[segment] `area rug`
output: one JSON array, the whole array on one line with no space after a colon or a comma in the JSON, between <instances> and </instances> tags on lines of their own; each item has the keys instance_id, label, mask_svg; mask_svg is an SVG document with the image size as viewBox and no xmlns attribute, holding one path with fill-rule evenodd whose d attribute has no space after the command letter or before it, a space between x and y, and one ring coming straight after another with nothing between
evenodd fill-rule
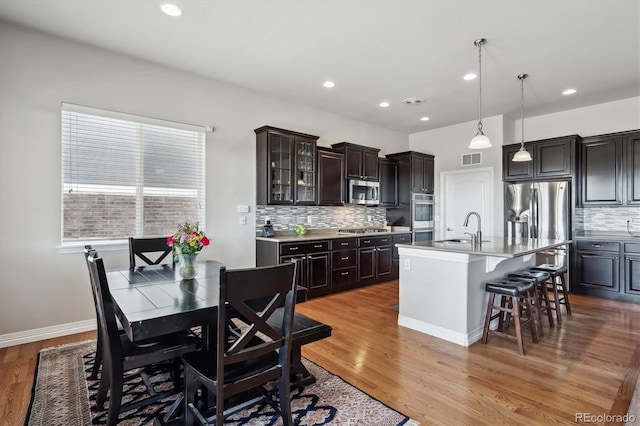
<instances>
[{"instance_id":1,"label":"area rug","mask_svg":"<svg viewBox=\"0 0 640 426\"><path fill-rule=\"evenodd\" d=\"M39 354L31 402L25 425L79 425L102 424L106 423L106 411L95 411L95 403L98 381L89 379L90 368L93 364L95 341L86 341L42 350ZM292 408L295 425L417 425L418 423L392 409L310 361L303 358L304 364L317 379L316 383L292 392ZM264 404L238 413L224 423L231 425L280 425L282 421L269 405ZM140 410L121 413L119 425L150 425L155 418L164 414L174 400L173 396ZM144 386L134 380L125 385L123 403L142 396ZM171 385L168 373L158 372L150 376L152 383Z\"/></svg>"}]
</instances>

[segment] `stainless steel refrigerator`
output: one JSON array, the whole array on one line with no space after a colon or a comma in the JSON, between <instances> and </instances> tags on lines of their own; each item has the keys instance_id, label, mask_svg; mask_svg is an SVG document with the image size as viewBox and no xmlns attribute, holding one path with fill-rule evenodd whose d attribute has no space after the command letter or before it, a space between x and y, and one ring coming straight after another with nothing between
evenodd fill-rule
<instances>
[{"instance_id":1,"label":"stainless steel refrigerator","mask_svg":"<svg viewBox=\"0 0 640 426\"><path fill-rule=\"evenodd\" d=\"M571 231L571 209L570 182L564 181L554 182L526 182L514 184L505 184L505 237L510 239L533 238L558 239L570 239ZM537 257L537 264L546 263L551 263L567 265L568 253L568 247L539 253Z\"/></svg>"}]
</instances>

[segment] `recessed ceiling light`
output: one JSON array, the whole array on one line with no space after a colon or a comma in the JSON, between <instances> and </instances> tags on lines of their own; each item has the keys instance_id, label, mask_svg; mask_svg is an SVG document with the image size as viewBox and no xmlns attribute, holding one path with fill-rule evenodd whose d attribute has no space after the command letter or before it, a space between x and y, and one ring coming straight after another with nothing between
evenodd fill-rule
<instances>
[{"instance_id":1,"label":"recessed ceiling light","mask_svg":"<svg viewBox=\"0 0 640 426\"><path fill-rule=\"evenodd\" d=\"M576 93L576 89L567 89L562 92L563 95L569 95L574 94Z\"/></svg>"},{"instance_id":2,"label":"recessed ceiling light","mask_svg":"<svg viewBox=\"0 0 640 426\"><path fill-rule=\"evenodd\" d=\"M173 4L169 3L165 3L160 6L160 7L163 12L168 15L173 17L177 17L181 15L182 14L182 10L177 6Z\"/></svg>"},{"instance_id":3,"label":"recessed ceiling light","mask_svg":"<svg viewBox=\"0 0 640 426\"><path fill-rule=\"evenodd\" d=\"M323 84L324 87L327 88L331 88L335 87L335 83L332 81L325 81Z\"/></svg>"},{"instance_id":4,"label":"recessed ceiling light","mask_svg":"<svg viewBox=\"0 0 640 426\"><path fill-rule=\"evenodd\" d=\"M473 73L469 73L465 75L464 74L463 79L469 81L467 80L472 80L477 78L477 75Z\"/></svg>"},{"instance_id":5,"label":"recessed ceiling light","mask_svg":"<svg viewBox=\"0 0 640 426\"><path fill-rule=\"evenodd\" d=\"M390 106L389 102L388 102L384 101L386 102L382 102L378 105L381 107L385 108Z\"/></svg>"},{"instance_id":6,"label":"recessed ceiling light","mask_svg":"<svg viewBox=\"0 0 640 426\"><path fill-rule=\"evenodd\" d=\"M420 120L423 121L427 121L431 118L424 116L426 117L421 117Z\"/></svg>"}]
</instances>

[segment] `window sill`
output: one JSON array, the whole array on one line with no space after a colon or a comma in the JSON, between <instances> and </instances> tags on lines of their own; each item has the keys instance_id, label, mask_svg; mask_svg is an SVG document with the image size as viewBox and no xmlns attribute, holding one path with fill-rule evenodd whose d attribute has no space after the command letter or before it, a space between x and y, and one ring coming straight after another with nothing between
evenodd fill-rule
<instances>
[{"instance_id":1,"label":"window sill","mask_svg":"<svg viewBox=\"0 0 640 426\"><path fill-rule=\"evenodd\" d=\"M84 251L85 245L91 245L92 248L98 251L107 251L128 250L128 240L123 239L121 240L91 240L80 242L67 242L63 243L57 247L60 254L75 253L80 253Z\"/></svg>"}]
</instances>

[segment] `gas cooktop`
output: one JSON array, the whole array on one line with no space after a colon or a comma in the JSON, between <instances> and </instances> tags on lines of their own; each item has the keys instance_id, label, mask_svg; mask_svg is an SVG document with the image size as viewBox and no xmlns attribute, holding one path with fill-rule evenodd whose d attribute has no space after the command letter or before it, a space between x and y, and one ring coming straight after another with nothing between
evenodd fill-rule
<instances>
[{"instance_id":1,"label":"gas cooktop","mask_svg":"<svg viewBox=\"0 0 640 426\"><path fill-rule=\"evenodd\" d=\"M362 234L367 233L384 232L388 232L388 230L383 228L355 228L351 229L340 229L338 230L338 234Z\"/></svg>"}]
</instances>

